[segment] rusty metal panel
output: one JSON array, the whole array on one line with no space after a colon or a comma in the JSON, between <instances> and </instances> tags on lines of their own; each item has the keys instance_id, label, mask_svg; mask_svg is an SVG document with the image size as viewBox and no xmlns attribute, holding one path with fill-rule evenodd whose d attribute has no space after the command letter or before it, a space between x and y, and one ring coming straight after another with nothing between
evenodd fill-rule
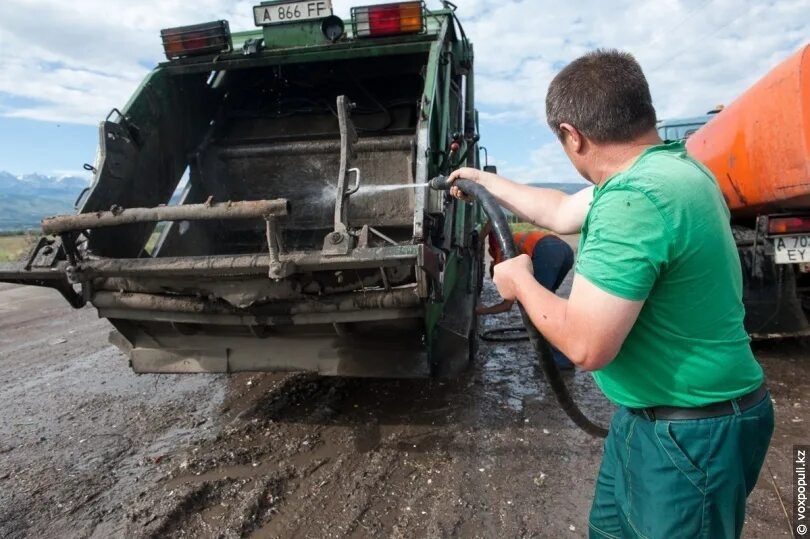
<instances>
[{"instance_id":1,"label":"rusty metal panel","mask_svg":"<svg viewBox=\"0 0 810 539\"><path fill-rule=\"evenodd\" d=\"M332 229L337 179L340 166L340 151L328 152L334 146L339 149L339 140L328 140L323 142L302 142L299 149L289 143L251 147L222 147L218 150L216 162L208 159L206 166L210 171L205 176L215 177L220 173L227 188L227 198L243 200L262 198L287 198L293 209L285 225L293 229ZM369 140L359 139L352 166L361 169L364 188L350 198L348 209L349 225L357 227L367 224L373 226L412 226L414 213L414 193L412 189L385 191L372 190L374 186L408 183L414 183L411 138L399 137L394 140L373 139Z\"/></svg>"}]
</instances>

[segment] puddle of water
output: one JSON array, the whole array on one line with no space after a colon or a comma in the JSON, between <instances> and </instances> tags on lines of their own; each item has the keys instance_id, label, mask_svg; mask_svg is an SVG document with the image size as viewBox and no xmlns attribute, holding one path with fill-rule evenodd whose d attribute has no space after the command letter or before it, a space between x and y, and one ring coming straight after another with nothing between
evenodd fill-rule
<instances>
[{"instance_id":1,"label":"puddle of water","mask_svg":"<svg viewBox=\"0 0 810 539\"><path fill-rule=\"evenodd\" d=\"M504 399L505 406L514 411L521 412L528 405L541 401L547 402L547 405L557 406L556 401L547 384L534 349L528 341L482 343L482 354L485 350L486 363L482 369L483 380L491 393ZM482 318L480 330L522 325L522 321L517 307L506 313ZM591 395L588 390L593 383L587 373L578 372L573 375L564 375L566 383L573 394L574 388L583 389L582 394ZM490 305L499 301L500 297L491 282L487 281L481 299L482 304ZM568 297L573 279L572 269L556 292L557 296ZM595 400L600 400L599 392L595 392Z\"/></svg>"},{"instance_id":2,"label":"puddle of water","mask_svg":"<svg viewBox=\"0 0 810 539\"><path fill-rule=\"evenodd\" d=\"M491 388L490 392L498 395L509 409L516 412L521 412L527 401L542 398L543 394L534 365L536 361L533 356L533 351L527 346L499 344L488 352L486 364L482 367L482 377L486 387Z\"/></svg>"},{"instance_id":3,"label":"puddle of water","mask_svg":"<svg viewBox=\"0 0 810 539\"><path fill-rule=\"evenodd\" d=\"M187 398L199 398L200 406L194 409L181 425L173 426L161 432L147 446L139 447L117 465L118 484L115 489L135 488L135 483L143 478L144 473L150 473L142 467L145 459L175 455L189 448L194 441L200 442L213 439L219 431L219 426L211 420L217 416L217 411L224 401L226 388L225 380L222 379L213 384L208 385L203 378L179 394ZM202 388L207 388L205 397L200 399L199 393ZM193 381L193 376L179 375ZM153 473L158 473L156 468Z\"/></svg>"}]
</instances>

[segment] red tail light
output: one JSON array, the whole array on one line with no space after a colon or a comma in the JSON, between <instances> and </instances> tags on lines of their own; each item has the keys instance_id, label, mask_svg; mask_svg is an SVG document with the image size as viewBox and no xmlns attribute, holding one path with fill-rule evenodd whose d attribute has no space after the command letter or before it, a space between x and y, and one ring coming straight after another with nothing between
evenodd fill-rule
<instances>
[{"instance_id":1,"label":"red tail light","mask_svg":"<svg viewBox=\"0 0 810 539\"><path fill-rule=\"evenodd\" d=\"M160 30L166 56L168 60L197 55L212 54L231 50L231 39L228 22L224 20Z\"/></svg>"},{"instance_id":2,"label":"red tail light","mask_svg":"<svg viewBox=\"0 0 810 539\"><path fill-rule=\"evenodd\" d=\"M421 32L425 29L424 2L403 2L405 3L385 4L352 8L351 14L354 36L359 37L365 37L386 36Z\"/></svg>"},{"instance_id":3,"label":"red tail light","mask_svg":"<svg viewBox=\"0 0 810 539\"><path fill-rule=\"evenodd\" d=\"M773 217L768 220L768 232L772 234L809 233L810 233L810 217Z\"/></svg>"}]
</instances>

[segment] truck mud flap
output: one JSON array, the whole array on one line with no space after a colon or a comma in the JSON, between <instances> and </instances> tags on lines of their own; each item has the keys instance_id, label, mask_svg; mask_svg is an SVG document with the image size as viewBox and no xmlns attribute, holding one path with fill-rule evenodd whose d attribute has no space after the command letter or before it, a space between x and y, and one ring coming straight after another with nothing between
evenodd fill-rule
<instances>
[{"instance_id":1,"label":"truck mud flap","mask_svg":"<svg viewBox=\"0 0 810 539\"><path fill-rule=\"evenodd\" d=\"M810 325L804 311L796 286L796 270L792 264L775 264L771 250L767 250L769 246L760 244L756 248L756 256L753 256L753 247L740 249L743 272L743 302L746 310L745 327L753 339L763 339L779 337L810 335Z\"/></svg>"}]
</instances>

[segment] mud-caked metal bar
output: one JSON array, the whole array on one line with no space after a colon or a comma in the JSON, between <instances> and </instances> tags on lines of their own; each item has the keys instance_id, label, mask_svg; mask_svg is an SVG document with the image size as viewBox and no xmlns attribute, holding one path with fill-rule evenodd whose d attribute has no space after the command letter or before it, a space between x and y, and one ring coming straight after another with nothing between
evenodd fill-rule
<instances>
[{"instance_id":1,"label":"mud-caked metal bar","mask_svg":"<svg viewBox=\"0 0 810 539\"><path fill-rule=\"evenodd\" d=\"M207 204L194 204L174 206L161 206L150 208L114 208L109 211L105 211L50 217L42 220L42 229L45 234L62 234L66 232L109 227L138 223L168 221L219 220L286 217L289 211L289 202L285 199L275 199L271 200L241 201Z\"/></svg>"},{"instance_id":2,"label":"mud-caked metal bar","mask_svg":"<svg viewBox=\"0 0 810 539\"><path fill-rule=\"evenodd\" d=\"M350 311L418 307L421 303L414 286L388 291L369 291L362 293L339 294L332 296L322 296L316 300L271 303L263 306L244 309L238 309L224 302L214 302L191 296L172 296L138 293L99 291L94 294L91 301L99 309L109 308L204 314L230 314L264 316L279 316L318 313L336 313Z\"/></svg>"},{"instance_id":3,"label":"mud-caked metal bar","mask_svg":"<svg viewBox=\"0 0 810 539\"><path fill-rule=\"evenodd\" d=\"M210 278L219 276L250 275L266 274L271 261L269 255L223 255L188 257L173 257L130 259L90 259L79 262L76 268L85 278L108 277L174 277L181 276ZM295 252L279 254L279 262L290 271L320 271L390 267L416 264L424 247L419 245L392 246L354 249L351 254L339 256L325 256L317 252Z\"/></svg>"},{"instance_id":4,"label":"mud-caked metal bar","mask_svg":"<svg viewBox=\"0 0 810 539\"><path fill-rule=\"evenodd\" d=\"M354 147L358 140L357 132L351 120L350 111L353 106L345 95L337 96L337 110L341 144L340 151L340 163L336 189L336 196L334 216L334 231L325 236L322 253L326 255L346 255L354 246L354 241L349 233L348 218L348 212L349 196L358 190L360 183L360 171L356 168L350 168L350 164L356 157L356 152ZM347 178L349 172L354 172L356 176L356 182L353 188L348 187Z\"/></svg>"},{"instance_id":5,"label":"mud-caked metal bar","mask_svg":"<svg viewBox=\"0 0 810 539\"><path fill-rule=\"evenodd\" d=\"M26 262L6 262L0 264L0 282L18 282L24 284L35 281L44 281L65 280L64 267L49 268L42 268L36 267L32 268L28 268Z\"/></svg>"}]
</instances>

